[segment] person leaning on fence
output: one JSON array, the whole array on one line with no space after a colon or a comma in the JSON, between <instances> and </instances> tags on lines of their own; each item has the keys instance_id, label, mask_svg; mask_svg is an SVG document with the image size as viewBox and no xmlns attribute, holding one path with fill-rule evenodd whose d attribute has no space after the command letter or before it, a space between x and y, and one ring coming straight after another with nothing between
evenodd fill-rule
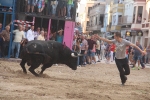
<instances>
[{"instance_id":1,"label":"person leaning on fence","mask_svg":"<svg viewBox=\"0 0 150 100\"><path fill-rule=\"evenodd\" d=\"M5 29L6 30L4 30L0 33L0 37L3 39L3 43L1 53L2 53L2 57L4 57L8 54L5 53L9 50L7 48L9 47L10 35L10 31L9 33L10 29L10 26L6 26Z\"/></svg>"},{"instance_id":2,"label":"person leaning on fence","mask_svg":"<svg viewBox=\"0 0 150 100\"><path fill-rule=\"evenodd\" d=\"M116 49L115 62L120 73L120 76L122 85L123 85L125 84L127 79L126 75L129 75L130 73L130 69L128 63L128 61L125 54L126 46L131 46L135 48L140 51L143 55L147 54L143 51L137 46L129 41L125 40L126 39L121 38L121 34L120 32L116 32L115 34L114 32L114 38L113 40L109 40L101 37L97 35L94 36L99 39L108 43L114 43L116 45Z\"/></svg>"},{"instance_id":3,"label":"person leaning on fence","mask_svg":"<svg viewBox=\"0 0 150 100\"><path fill-rule=\"evenodd\" d=\"M13 31L14 35L14 39L12 45L12 57L18 58L19 56L20 49L21 43L22 40L26 38L25 37L24 33L22 29L23 28L20 24L18 28L18 29ZM14 50L16 47L16 53L14 57Z\"/></svg>"}]
</instances>

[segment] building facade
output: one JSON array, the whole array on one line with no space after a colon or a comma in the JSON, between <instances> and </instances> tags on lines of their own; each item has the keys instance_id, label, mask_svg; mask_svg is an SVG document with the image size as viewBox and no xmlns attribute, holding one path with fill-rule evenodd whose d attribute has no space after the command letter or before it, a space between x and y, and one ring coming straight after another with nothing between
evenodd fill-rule
<instances>
[{"instance_id":1,"label":"building facade","mask_svg":"<svg viewBox=\"0 0 150 100\"><path fill-rule=\"evenodd\" d=\"M89 16L90 10L92 7L93 6L96 4L100 3L101 4L105 4L110 2L112 0L81 0L79 3L80 6L77 12L77 16L78 16L76 21L79 21L80 22L83 29L83 33L89 33L88 29L87 31L88 27L87 25L89 24Z\"/></svg>"},{"instance_id":2,"label":"building facade","mask_svg":"<svg viewBox=\"0 0 150 100\"><path fill-rule=\"evenodd\" d=\"M143 44L146 48L149 44L150 46L150 0L146 0L146 7L144 13L145 11L144 16L144 18L142 19L144 19L142 23L142 28L141 29L143 33Z\"/></svg>"},{"instance_id":3,"label":"building facade","mask_svg":"<svg viewBox=\"0 0 150 100\"><path fill-rule=\"evenodd\" d=\"M102 32L100 31L102 26L103 26L104 20L105 5L106 4L102 4L98 3L99 4L96 4L90 8L89 14L88 17L89 15L89 20L87 24L87 29L86 30L93 33L93 34L96 33L100 34Z\"/></svg>"}]
</instances>

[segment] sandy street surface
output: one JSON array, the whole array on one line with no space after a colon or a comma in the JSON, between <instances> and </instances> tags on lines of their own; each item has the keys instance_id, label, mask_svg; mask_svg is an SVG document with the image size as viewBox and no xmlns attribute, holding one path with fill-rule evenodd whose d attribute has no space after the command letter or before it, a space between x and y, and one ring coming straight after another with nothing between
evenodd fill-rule
<instances>
[{"instance_id":1,"label":"sandy street surface","mask_svg":"<svg viewBox=\"0 0 150 100\"><path fill-rule=\"evenodd\" d=\"M118 71L115 65L113 64L105 64L100 63L92 65L88 65L85 67L80 67L75 71L72 70L66 66L65 65L53 66L45 71L44 73L45 74L40 77L36 77L32 75L28 70L28 74L23 74L22 70L19 64L20 63L10 62L0 61L0 100L150 100L150 68L147 68L139 70L131 70L131 74L128 77L128 78L127 82L125 86L121 86L120 83L120 79ZM36 72L40 72L40 68L37 68ZM27 70L30 67L26 66Z\"/></svg>"}]
</instances>

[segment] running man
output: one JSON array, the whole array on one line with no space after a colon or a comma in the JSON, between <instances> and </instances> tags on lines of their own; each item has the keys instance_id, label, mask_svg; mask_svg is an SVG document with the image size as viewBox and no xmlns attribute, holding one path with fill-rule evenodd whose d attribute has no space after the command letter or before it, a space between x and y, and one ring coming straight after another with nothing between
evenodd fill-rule
<instances>
[{"instance_id":1,"label":"running man","mask_svg":"<svg viewBox=\"0 0 150 100\"><path fill-rule=\"evenodd\" d=\"M97 35L94 36L97 37L99 39L108 43L113 43L117 46L116 47L115 62L118 69L120 73L120 77L121 79L122 85L124 85L127 79L126 75L129 75L130 73L130 69L128 64L128 60L127 60L125 52L126 52L125 49L126 51L126 46L131 46L137 49L144 55L146 53L139 48L139 47L132 43L122 38L121 37L121 33L117 32L115 33L114 34L114 38L113 40L109 40L101 37Z\"/></svg>"}]
</instances>

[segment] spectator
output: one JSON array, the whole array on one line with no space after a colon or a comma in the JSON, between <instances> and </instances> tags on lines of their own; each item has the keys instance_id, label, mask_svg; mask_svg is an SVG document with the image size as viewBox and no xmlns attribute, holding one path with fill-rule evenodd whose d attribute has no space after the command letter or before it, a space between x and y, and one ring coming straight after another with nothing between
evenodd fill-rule
<instances>
[{"instance_id":1,"label":"spectator","mask_svg":"<svg viewBox=\"0 0 150 100\"><path fill-rule=\"evenodd\" d=\"M113 54L114 55L115 48L115 44L113 42L110 47L110 53L111 57L111 61L112 63L114 59L112 58L114 58Z\"/></svg>"},{"instance_id":2,"label":"spectator","mask_svg":"<svg viewBox=\"0 0 150 100\"><path fill-rule=\"evenodd\" d=\"M27 27L29 26L25 26L24 35L25 33L25 38L27 38L27 32L29 28Z\"/></svg>"},{"instance_id":3,"label":"spectator","mask_svg":"<svg viewBox=\"0 0 150 100\"><path fill-rule=\"evenodd\" d=\"M105 51L106 47L102 41L101 47L101 51L100 56L101 54L101 60L103 60L105 55Z\"/></svg>"},{"instance_id":4,"label":"spectator","mask_svg":"<svg viewBox=\"0 0 150 100\"><path fill-rule=\"evenodd\" d=\"M137 23L141 23L142 19L140 13L137 18Z\"/></svg>"},{"instance_id":5,"label":"spectator","mask_svg":"<svg viewBox=\"0 0 150 100\"><path fill-rule=\"evenodd\" d=\"M136 62L138 61L138 70L140 69L140 65L141 63L142 69L146 67L145 66L143 63L142 59L142 55L140 51L138 49L134 48L134 62L133 69L135 69ZM140 45L138 41L136 42L136 46L137 46L142 50L143 49L141 45Z\"/></svg>"},{"instance_id":6,"label":"spectator","mask_svg":"<svg viewBox=\"0 0 150 100\"><path fill-rule=\"evenodd\" d=\"M63 41L63 29L60 29L57 34L56 39L56 41L62 43Z\"/></svg>"},{"instance_id":7,"label":"spectator","mask_svg":"<svg viewBox=\"0 0 150 100\"><path fill-rule=\"evenodd\" d=\"M88 48L88 44L87 40L86 40L84 35L82 35L81 40L82 38L81 47L81 54L85 55L83 56L80 56L80 63L81 67L82 65L86 65L86 56L84 56L87 54Z\"/></svg>"},{"instance_id":8,"label":"spectator","mask_svg":"<svg viewBox=\"0 0 150 100\"><path fill-rule=\"evenodd\" d=\"M31 26L31 29L27 31L27 40L30 41L34 40L34 26Z\"/></svg>"},{"instance_id":9,"label":"spectator","mask_svg":"<svg viewBox=\"0 0 150 100\"><path fill-rule=\"evenodd\" d=\"M47 7L46 8L46 15L51 15L51 1L53 0L47 0L46 3Z\"/></svg>"},{"instance_id":10,"label":"spectator","mask_svg":"<svg viewBox=\"0 0 150 100\"><path fill-rule=\"evenodd\" d=\"M9 33L10 29L10 26L6 26L5 28L6 29L2 31L0 35L0 36L3 40L2 51L1 49L2 57L5 57L7 55L4 53L8 51L7 48L9 46L10 36L10 31Z\"/></svg>"},{"instance_id":11,"label":"spectator","mask_svg":"<svg viewBox=\"0 0 150 100\"><path fill-rule=\"evenodd\" d=\"M56 0L52 0L51 4L52 6L52 16L54 17L56 14L56 9L58 4L57 0L55 1Z\"/></svg>"},{"instance_id":12,"label":"spectator","mask_svg":"<svg viewBox=\"0 0 150 100\"><path fill-rule=\"evenodd\" d=\"M38 3L38 11L40 14L43 10L45 6L45 0L38 0L37 5Z\"/></svg>"},{"instance_id":13,"label":"spectator","mask_svg":"<svg viewBox=\"0 0 150 100\"><path fill-rule=\"evenodd\" d=\"M19 57L20 47L20 46L22 39L26 38L25 37L24 33L22 29L22 28L21 24L19 27L19 31L18 29L13 31L14 35L15 33L14 39L12 45L12 57L14 57L14 50L16 47L16 51L15 58L18 58Z\"/></svg>"},{"instance_id":14,"label":"spectator","mask_svg":"<svg viewBox=\"0 0 150 100\"><path fill-rule=\"evenodd\" d=\"M101 45L100 47L100 42L97 38L96 43L96 53L98 57L98 61L96 62L100 62L100 53Z\"/></svg>"},{"instance_id":15,"label":"spectator","mask_svg":"<svg viewBox=\"0 0 150 100\"><path fill-rule=\"evenodd\" d=\"M133 65L134 63L134 59L133 61L134 52L132 48L129 53L129 57L130 65Z\"/></svg>"},{"instance_id":16,"label":"spectator","mask_svg":"<svg viewBox=\"0 0 150 100\"><path fill-rule=\"evenodd\" d=\"M58 8L58 17L66 17L66 8L67 4L66 0L59 0L58 3L57 10Z\"/></svg>"},{"instance_id":17,"label":"spectator","mask_svg":"<svg viewBox=\"0 0 150 100\"><path fill-rule=\"evenodd\" d=\"M94 51L96 43L94 40L94 36L91 36L91 39L86 40L88 41L88 53L87 51L88 59L88 63L91 64L92 62L92 60L93 58L96 64L95 55L95 51Z\"/></svg>"},{"instance_id":18,"label":"spectator","mask_svg":"<svg viewBox=\"0 0 150 100\"><path fill-rule=\"evenodd\" d=\"M71 8L73 4L73 0L68 0L67 5L67 19L71 19L71 14L70 11L71 13Z\"/></svg>"},{"instance_id":19,"label":"spectator","mask_svg":"<svg viewBox=\"0 0 150 100\"><path fill-rule=\"evenodd\" d=\"M34 39L37 40L38 35L39 37L40 31L40 26L39 28L38 26L37 31L34 32Z\"/></svg>"},{"instance_id":20,"label":"spectator","mask_svg":"<svg viewBox=\"0 0 150 100\"><path fill-rule=\"evenodd\" d=\"M45 29L44 32L44 36L45 40L48 40L48 36L47 38L48 34L47 29Z\"/></svg>"},{"instance_id":21,"label":"spectator","mask_svg":"<svg viewBox=\"0 0 150 100\"><path fill-rule=\"evenodd\" d=\"M36 0L28 0L28 5L27 14L29 14L30 10L31 7L31 12L33 15L34 9L35 4L36 6Z\"/></svg>"},{"instance_id":22,"label":"spectator","mask_svg":"<svg viewBox=\"0 0 150 100\"><path fill-rule=\"evenodd\" d=\"M44 31L41 31L39 36L38 36L37 40L40 40L45 41L44 35Z\"/></svg>"},{"instance_id":23,"label":"spectator","mask_svg":"<svg viewBox=\"0 0 150 100\"><path fill-rule=\"evenodd\" d=\"M106 58L106 63L110 63L110 56L111 58L110 49L110 45L109 42L106 46L106 56L105 54Z\"/></svg>"},{"instance_id":24,"label":"spectator","mask_svg":"<svg viewBox=\"0 0 150 100\"><path fill-rule=\"evenodd\" d=\"M146 49L147 55L146 53L145 59L145 63L149 63L150 63L150 43L149 45ZM147 61L148 62L146 62L146 61Z\"/></svg>"}]
</instances>

